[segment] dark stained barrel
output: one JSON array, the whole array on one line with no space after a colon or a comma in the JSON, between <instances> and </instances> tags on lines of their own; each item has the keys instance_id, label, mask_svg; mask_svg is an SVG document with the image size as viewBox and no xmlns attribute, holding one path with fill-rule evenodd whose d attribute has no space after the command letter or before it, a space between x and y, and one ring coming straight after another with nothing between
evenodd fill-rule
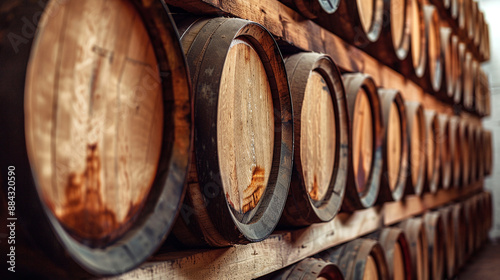
<instances>
[{"instance_id":1,"label":"dark stained barrel","mask_svg":"<svg viewBox=\"0 0 500 280\"><path fill-rule=\"evenodd\" d=\"M443 275L445 266L445 235L442 234L445 232L444 225L441 215L437 212L428 212L423 216L424 222L426 228L428 240L428 246L429 260L428 264L430 273L429 274L429 279L443 279Z\"/></svg>"},{"instance_id":2,"label":"dark stained barrel","mask_svg":"<svg viewBox=\"0 0 500 280\"><path fill-rule=\"evenodd\" d=\"M350 150L348 183L342 206L342 210L349 211L365 208L373 206L378 197L382 173L383 161L383 134L384 130L379 97L375 83L369 75L359 74L343 74L343 80L346 92L349 118L350 134Z\"/></svg>"},{"instance_id":3,"label":"dark stained barrel","mask_svg":"<svg viewBox=\"0 0 500 280\"><path fill-rule=\"evenodd\" d=\"M436 193L440 184L439 183L439 173L441 166L440 154L440 149L437 138L440 132L439 129L438 116L435 111L431 110L424 110L424 114L426 131L426 147L425 158L426 156L425 165L425 188L432 193Z\"/></svg>"},{"instance_id":4,"label":"dark stained barrel","mask_svg":"<svg viewBox=\"0 0 500 280\"><path fill-rule=\"evenodd\" d=\"M347 108L346 99L341 75L332 59L326 55L314 53L301 53L285 58L285 64L289 80L294 112L294 165L291 185L282 219L282 224L299 226L331 220L339 211L345 191L348 171L349 136Z\"/></svg>"},{"instance_id":5,"label":"dark stained barrel","mask_svg":"<svg viewBox=\"0 0 500 280\"><path fill-rule=\"evenodd\" d=\"M372 239L360 238L331 249L330 249L318 254L319 257L325 260L333 263L337 265L344 275L345 279L361 280L370 279L377 280L390 279L386 260L383 249L379 243Z\"/></svg>"},{"instance_id":6,"label":"dark stained barrel","mask_svg":"<svg viewBox=\"0 0 500 280\"><path fill-rule=\"evenodd\" d=\"M181 40L187 58L194 90L194 149L189 174L186 198L174 231L177 238L186 245L200 245L221 246L263 240L273 231L279 220L287 198L292 170L293 150L293 121L289 88L285 68L279 48L270 33L260 25L246 20L230 18L199 19L186 27L180 27L184 30Z\"/></svg>"},{"instance_id":7,"label":"dark stained barrel","mask_svg":"<svg viewBox=\"0 0 500 280\"><path fill-rule=\"evenodd\" d=\"M311 258L307 258L290 267L278 272L270 278L276 280L343 280L344 277L338 266L334 264L320 259Z\"/></svg>"},{"instance_id":8,"label":"dark stained barrel","mask_svg":"<svg viewBox=\"0 0 500 280\"><path fill-rule=\"evenodd\" d=\"M398 224L399 228L403 229L407 238L409 244L412 268L412 279L425 280L429 279L429 268L428 264L429 262L428 241L426 228L422 218L410 218Z\"/></svg>"},{"instance_id":9,"label":"dark stained barrel","mask_svg":"<svg viewBox=\"0 0 500 280\"><path fill-rule=\"evenodd\" d=\"M389 278L396 280L408 280L412 279L412 271L411 254L409 244L403 229L392 227L386 227L367 236L378 241L384 250L389 273Z\"/></svg>"},{"instance_id":10,"label":"dark stained barrel","mask_svg":"<svg viewBox=\"0 0 500 280\"><path fill-rule=\"evenodd\" d=\"M397 201L401 200L405 192L408 168L408 138L406 118L406 112L404 102L398 90L384 89L378 89L382 110L382 117L385 129L383 151L384 164L379 197L379 201Z\"/></svg>"},{"instance_id":11,"label":"dark stained barrel","mask_svg":"<svg viewBox=\"0 0 500 280\"><path fill-rule=\"evenodd\" d=\"M425 118L422 106L419 102L407 101L405 102L409 139L409 148L410 152L409 161L409 177L407 181L407 192L419 195L423 195L426 170L425 171L426 149L426 137Z\"/></svg>"},{"instance_id":12,"label":"dark stained barrel","mask_svg":"<svg viewBox=\"0 0 500 280\"><path fill-rule=\"evenodd\" d=\"M2 72L0 79L3 86L0 95L1 169L15 171L17 188L16 193L16 213L19 223L16 229L27 233L28 250L33 250L33 258L25 261L42 270L50 270L50 278L87 278L91 275L104 276L122 273L138 266L154 253L171 229L180 206L188 164L191 134L190 101L190 84L184 57L175 27L167 9L160 2L116 1L68 1L17 1L4 11L13 19L1 27L0 34L22 34L25 25L21 19L37 19L33 24L34 37L25 37L26 44L13 46L7 37L0 36L0 59L10 70ZM50 260L60 268L54 270L44 264ZM6 184L1 195L9 191ZM19 258L19 270L24 270ZM37 251L43 251L43 255L37 256Z\"/></svg>"}]
</instances>

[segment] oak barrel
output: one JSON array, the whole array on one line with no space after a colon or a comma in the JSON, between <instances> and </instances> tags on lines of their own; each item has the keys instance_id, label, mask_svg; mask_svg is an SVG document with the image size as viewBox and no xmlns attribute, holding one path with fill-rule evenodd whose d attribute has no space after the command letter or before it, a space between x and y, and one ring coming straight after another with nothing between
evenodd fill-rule
<instances>
[{"instance_id":1,"label":"oak barrel","mask_svg":"<svg viewBox=\"0 0 500 280\"><path fill-rule=\"evenodd\" d=\"M478 174L480 154L481 147L478 144L480 139L477 138L477 131L482 128L477 126L477 124L473 123L469 123L470 138L470 143L469 147L470 151L470 183L472 184L478 181L479 179Z\"/></svg>"},{"instance_id":2,"label":"oak barrel","mask_svg":"<svg viewBox=\"0 0 500 280\"><path fill-rule=\"evenodd\" d=\"M483 130L483 136L484 156L484 175L491 175L492 173L493 157L493 145L492 132L488 130Z\"/></svg>"},{"instance_id":3,"label":"oak barrel","mask_svg":"<svg viewBox=\"0 0 500 280\"><path fill-rule=\"evenodd\" d=\"M285 0L284 3L288 2L293 1L295 6L299 12L307 18L312 19L325 15L332 14L338 9L339 4L341 0Z\"/></svg>"},{"instance_id":4,"label":"oak barrel","mask_svg":"<svg viewBox=\"0 0 500 280\"><path fill-rule=\"evenodd\" d=\"M406 182L408 175L408 145L406 117L406 112L404 102L399 91L391 89L384 89L380 88L378 92L381 104L383 125L385 126L383 150L383 175L381 179L381 184L379 197L379 201L383 202L388 201L397 201L401 200L405 192Z\"/></svg>"},{"instance_id":5,"label":"oak barrel","mask_svg":"<svg viewBox=\"0 0 500 280\"><path fill-rule=\"evenodd\" d=\"M375 204L379 194L383 163L383 135L384 129L382 118L381 107L376 85L370 76L360 73L355 74L343 74L343 80L346 92L349 120L350 136L349 170L345 196L342 205L343 211L353 211L357 209L369 208Z\"/></svg>"},{"instance_id":6,"label":"oak barrel","mask_svg":"<svg viewBox=\"0 0 500 280\"><path fill-rule=\"evenodd\" d=\"M462 119L459 124L459 134L461 150L460 149L461 166L460 170L461 174L461 187L467 187L470 183L471 157L470 153L471 135L470 127L468 122Z\"/></svg>"},{"instance_id":7,"label":"oak barrel","mask_svg":"<svg viewBox=\"0 0 500 280\"><path fill-rule=\"evenodd\" d=\"M445 266L445 247L444 224L441 215L437 212L427 212L423 217L424 223L426 228L428 240L429 266L429 279L443 279L443 275Z\"/></svg>"},{"instance_id":8,"label":"oak barrel","mask_svg":"<svg viewBox=\"0 0 500 280\"><path fill-rule=\"evenodd\" d=\"M461 104L464 93L465 79L466 79L465 75L466 59L467 47L465 43L461 42L459 42L458 46L457 69L457 78L455 87L455 91L453 101L456 104Z\"/></svg>"},{"instance_id":9,"label":"oak barrel","mask_svg":"<svg viewBox=\"0 0 500 280\"><path fill-rule=\"evenodd\" d=\"M355 45L361 48L365 48L370 44L376 42L380 36L384 22L384 0L352 0L350 1L340 1L337 10L330 16L318 18L317 22L321 25L330 30L346 41Z\"/></svg>"},{"instance_id":10,"label":"oak barrel","mask_svg":"<svg viewBox=\"0 0 500 280\"><path fill-rule=\"evenodd\" d=\"M307 258L290 267L278 272L270 278L276 280L343 280L344 277L338 266L334 264L320 259L312 258Z\"/></svg>"},{"instance_id":11,"label":"oak barrel","mask_svg":"<svg viewBox=\"0 0 500 280\"><path fill-rule=\"evenodd\" d=\"M360 238L331 249L330 249L318 254L319 257L325 260L333 263L337 265L344 275L345 279L360 280L371 279L375 280L390 279L388 268L383 249L379 243L376 240L364 238Z\"/></svg>"},{"instance_id":12,"label":"oak barrel","mask_svg":"<svg viewBox=\"0 0 500 280\"><path fill-rule=\"evenodd\" d=\"M391 227L386 227L367 236L378 241L384 250L390 279L399 280L412 279L412 268L410 246L403 230L399 228Z\"/></svg>"},{"instance_id":13,"label":"oak barrel","mask_svg":"<svg viewBox=\"0 0 500 280\"><path fill-rule=\"evenodd\" d=\"M426 229L422 218L417 217L408 219L397 225L404 231L408 241L410 249L411 262L412 266L412 279L421 280L425 280L429 279L429 268L428 263L429 261L428 242Z\"/></svg>"},{"instance_id":14,"label":"oak barrel","mask_svg":"<svg viewBox=\"0 0 500 280\"><path fill-rule=\"evenodd\" d=\"M462 162L462 154L466 154L466 151L462 151L462 143L463 141L461 136L460 125L460 118L456 116L450 116L450 131L451 135L450 140L450 146L452 165L452 186L456 188L461 187L461 178L462 174L461 170Z\"/></svg>"},{"instance_id":15,"label":"oak barrel","mask_svg":"<svg viewBox=\"0 0 500 280\"><path fill-rule=\"evenodd\" d=\"M294 165L290 189L282 219L282 224L299 226L331 220L339 211L345 191L348 171L348 161L349 145L347 105L341 74L332 59L326 55L315 53L299 53L286 58L285 63L289 81L294 111Z\"/></svg>"},{"instance_id":16,"label":"oak barrel","mask_svg":"<svg viewBox=\"0 0 500 280\"><path fill-rule=\"evenodd\" d=\"M245 20L232 18L197 19L187 26L180 24L182 32L181 41L186 55L194 90L194 147L189 174L186 197L174 231L176 238L188 245L200 245L221 246L265 239L277 225L287 198L292 170L293 142L293 121L289 88L285 68L280 51L271 34L259 24Z\"/></svg>"},{"instance_id":17,"label":"oak barrel","mask_svg":"<svg viewBox=\"0 0 500 280\"><path fill-rule=\"evenodd\" d=\"M458 273L459 269L465 264L467 254L468 230L467 232L468 227L466 222L466 218L465 209L463 203L457 203L452 206L452 214L454 222L454 229L453 227L454 234L456 262L454 274Z\"/></svg>"},{"instance_id":18,"label":"oak barrel","mask_svg":"<svg viewBox=\"0 0 500 280\"><path fill-rule=\"evenodd\" d=\"M363 49L368 53L387 65L395 69L399 68L404 60L406 60L410 51L411 35L411 15L412 11L411 0L392 0L390 1L384 1L384 23L382 26L380 37L375 44L369 46Z\"/></svg>"},{"instance_id":19,"label":"oak barrel","mask_svg":"<svg viewBox=\"0 0 500 280\"><path fill-rule=\"evenodd\" d=\"M451 17L456 24L458 19L459 13L459 4L461 0L450 0L451 2L450 13Z\"/></svg>"},{"instance_id":20,"label":"oak barrel","mask_svg":"<svg viewBox=\"0 0 500 280\"><path fill-rule=\"evenodd\" d=\"M452 131L450 121L450 116L443 114L438 114L438 128L439 126L436 142L438 148L440 160L439 176L440 178L439 183L443 189L448 189L452 184L452 152L452 147L451 143Z\"/></svg>"},{"instance_id":21,"label":"oak barrel","mask_svg":"<svg viewBox=\"0 0 500 280\"><path fill-rule=\"evenodd\" d=\"M411 101L406 101L405 104L408 129L408 139L410 155L409 158L409 177L407 181L407 193L413 193L419 195L423 195L426 170L425 171L426 149L426 137L425 118L422 106L419 102Z\"/></svg>"},{"instance_id":22,"label":"oak barrel","mask_svg":"<svg viewBox=\"0 0 500 280\"><path fill-rule=\"evenodd\" d=\"M477 61L475 61L471 52L466 52L463 67L463 76L462 74L463 82L463 90L462 103L464 108L471 111L473 104L473 98L474 82L473 78L476 70L477 70Z\"/></svg>"},{"instance_id":23,"label":"oak barrel","mask_svg":"<svg viewBox=\"0 0 500 280\"><path fill-rule=\"evenodd\" d=\"M471 257L475 250L475 245L476 223L477 219L478 221L476 214L476 207L472 199L470 198L469 198L463 202L465 214L465 219L467 227L467 245L465 257L465 260L467 260Z\"/></svg>"},{"instance_id":24,"label":"oak barrel","mask_svg":"<svg viewBox=\"0 0 500 280\"><path fill-rule=\"evenodd\" d=\"M439 178L440 180L439 173L441 167L440 152L440 147L438 141L438 137L440 132L439 127L438 116L436 112L432 110L424 110L424 114L426 131L426 149L425 158L426 156L425 172L426 184L425 182L426 189L432 193L436 193L440 185Z\"/></svg>"},{"instance_id":25,"label":"oak barrel","mask_svg":"<svg viewBox=\"0 0 500 280\"><path fill-rule=\"evenodd\" d=\"M438 10L435 6L426 4L424 7L424 16L426 40L427 57L427 68L426 72L427 80L430 86L429 89L436 93L441 89L443 73L443 64L441 56L441 34L440 30L441 24Z\"/></svg>"},{"instance_id":26,"label":"oak barrel","mask_svg":"<svg viewBox=\"0 0 500 280\"><path fill-rule=\"evenodd\" d=\"M412 61L413 71L417 78L421 78L424 76L427 62L427 46L426 25L424 15L424 0L411 0L411 6L412 10L411 17L411 55Z\"/></svg>"},{"instance_id":27,"label":"oak barrel","mask_svg":"<svg viewBox=\"0 0 500 280\"><path fill-rule=\"evenodd\" d=\"M444 238L445 258L444 271L447 279L452 279L455 274L457 263L456 264L457 256L457 251L455 237L456 237L455 230L455 221L453 215L453 206L446 206L438 210L441 217L443 221L444 227L444 232L441 233Z\"/></svg>"},{"instance_id":28,"label":"oak barrel","mask_svg":"<svg viewBox=\"0 0 500 280\"><path fill-rule=\"evenodd\" d=\"M441 25L440 29L441 45L441 59L443 63L443 72L442 91L445 93L441 96L447 101L452 100L455 92L455 87L457 83L457 70L458 42L458 38L453 35L453 29L450 27Z\"/></svg>"},{"instance_id":29,"label":"oak barrel","mask_svg":"<svg viewBox=\"0 0 500 280\"><path fill-rule=\"evenodd\" d=\"M16 208L19 230L28 233L26 248L45 252L38 259L49 259L66 272L50 271L51 278L77 277L102 276L122 273L138 266L158 248L173 225L184 191L184 182L188 164L191 132L190 103L190 85L185 62L175 27L167 9L161 2L112 0L104 2L96 0L83 1L70 0L66 1L17 1L8 8L12 20L1 28L0 34L22 34L27 28L21 19L35 19L29 27L33 33L25 38L27 42L13 46L7 37L1 37L1 62L9 66L9 71L2 71L0 101L1 158L0 165L2 170L15 169L18 188L16 192ZM7 194L8 189L6 184L1 192Z\"/></svg>"}]
</instances>

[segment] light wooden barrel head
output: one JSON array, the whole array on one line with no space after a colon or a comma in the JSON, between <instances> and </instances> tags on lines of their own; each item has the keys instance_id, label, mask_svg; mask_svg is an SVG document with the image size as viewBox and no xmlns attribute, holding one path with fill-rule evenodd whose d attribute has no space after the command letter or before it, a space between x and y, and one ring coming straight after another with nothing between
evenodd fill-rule
<instances>
[{"instance_id":1,"label":"light wooden barrel head","mask_svg":"<svg viewBox=\"0 0 500 280\"><path fill-rule=\"evenodd\" d=\"M375 280L379 279L379 275L378 266L374 258L370 255L368 255L366 260L364 273L363 276L363 280Z\"/></svg>"},{"instance_id":2,"label":"light wooden barrel head","mask_svg":"<svg viewBox=\"0 0 500 280\"><path fill-rule=\"evenodd\" d=\"M367 189L366 183L369 178L373 157L373 145L374 133L372 123L373 121L372 116L373 114L369 99L367 94L363 88L361 88L356 98L354 109L353 132L353 145L352 149L353 153L353 162L355 179L357 184L357 189L359 193L364 193Z\"/></svg>"},{"instance_id":3,"label":"light wooden barrel head","mask_svg":"<svg viewBox=\"0 0 500 280\"><path fill-rule=\"evenodd\" d=\"M387 159L389 184L391 191L396 189L398 180L400 175L401 163L402 149L402 145L401 118L397 105L394 101L390 106L389 120L387 130Z\"/></svg>"},{"instance_id":4,"label":"light wooden barrel head","mask_svg":"<svg viewBox=\"0 0 500 280\"><path fill-rule=\"evenodd\" d=\"M405 27L406 21L406 14L406 6L407 0L390 0L390 20L392 37L393 41L393 45L397 48L401 45L406 26Z\"/></svg>"},{"instance_id":5,"label":"light wooden barrel head","mask_svg":"<svg viewBox=\"0 0 500 280\"><path fill-rule=\"evenodd\" d=\"M412 177L411 179L414 186L418 184L419 179L418 175L421 168L422 157L425 157L425 153L422 149L424 148L423 141L424 137L424 133L421 129L421 124L423 121L420 114L415 114L414 124L412 125L410 143L411 141L410 160L410 165Z\"/></svg>"},{"instance_id":6,"label":"light wooden barrel head","mask_svg":"<svg viewBox=\"0 0 500 280\"><path fill-rule=\"evenodd\" d=\"M399 242L396 242L394 246L393 257L393 279L396 280L404 280L408 278L406 278L405 269L405 265L404 261L403 252Z\"/></svg>"},{"instance_id":7,"label":"light wooden barrel head","mask_svg":"<svg viewBox=\"0 0 500 280\"><path fill-rule=\"evenodd\" d=\"M420 65L422 49L423 25L423 21L421 15L421 5L420 0L411 0L412 9L411 10L412 23L411 24L411 44L413 64L414 68L416 68Z\"/></svg>"},{"instance_id":8,"label":"light wooden barrel head","mask_svg":"<svg viewBox=\"0 0 500 280\"><path fill-rule=\"evenodd\" d=\"M376 0L356 0L358 9L359 17L361 21L362 27L365 32L368 33L372 27L373 21L374 21L375 5Z\"/></svg>"},{"instance_id":9,"label":"light wooden barrel head","mask_svg":"<svg viewBox=\"0 0 500 280\"><path fill-rule=\"evenodd\" d=\"M217 144L219 156L219 164L224 191L227 199L234 209L245 213L255 208L264 192L268 182L272 164L274 141L274 123L272 94L268 78L263 64L258 54L251 44L243 39L235 39L229 49L222 73L217 118Z\"/></svg>"},{"instance_id":10,"label":"light wooden barrel head","mask_svg":"<svg viewBox=\"0 0 500 280\"><path fill-rule=\"evenodd\" d=\"M117 0L103 1L96 0L82 1L71 0L62 2L50 1L38 29L38 39L34 44L26 80L26 140L30 159L42 199L62 225L71 233L80 239L88 240L111 239L116 237L127 229L140 211L154 180L160 153L163 130L163 114L162 89L156 57L147 31L141 17L130 2Z\"/></svg>"},{"instance_id":11,"label":"light wooden barrel head","mask_svg":"<svg viewBox=\"0 0 500 280\"><path fill-rule=\"evenodd\" d=\"M312 199L318 201L322 200L325 196L328 190L332 177L335 161L336 137L335 114L331 94L326 82L320 73L316 71L311 71L305 90L301 113L300 154L304 181L307 191Z\"/></svg>"}]
</instances>

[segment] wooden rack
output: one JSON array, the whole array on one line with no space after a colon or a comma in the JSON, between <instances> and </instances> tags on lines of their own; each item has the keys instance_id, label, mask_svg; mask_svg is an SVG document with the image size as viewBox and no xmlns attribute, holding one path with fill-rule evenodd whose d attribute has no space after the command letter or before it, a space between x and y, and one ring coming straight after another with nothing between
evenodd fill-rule
<instances>
[{"instance_id":1,"label":"wooden rack","mask_svg":"<svg viewBox=\"0 0 500 280\"><path fill-rule=\"evenodd\" d=\"M401 202L393 202L349 214L341 213L331 222L313 225L306 228L289 231L277 231L267 239L260 242L223 248L174 252L156 255L139 268L123 275L108 279L201 279L252 279L266 275L326 249L357 238L385 226L394 224L407 218L467 197L482 190L483 182L482 181L463 189L440 190L435 194L426 194L422 197L408 196ZM167 4L180 8L192 14L203 15L232 16L250 20L261 24L271 32L281 45L286 45L306 51L312 51L329 54L343 71L352 72L361 72L371 75L379 87L399 89L405 99L421 102L425 108L452 115L457 113L451 105L442 102L396 71L378 61L361 50L345 42L337 36L328 31L276 0L164 0ZM461 116L480 125L482 119L466 112L459 112Z\"/></svg>"}]
</instances>

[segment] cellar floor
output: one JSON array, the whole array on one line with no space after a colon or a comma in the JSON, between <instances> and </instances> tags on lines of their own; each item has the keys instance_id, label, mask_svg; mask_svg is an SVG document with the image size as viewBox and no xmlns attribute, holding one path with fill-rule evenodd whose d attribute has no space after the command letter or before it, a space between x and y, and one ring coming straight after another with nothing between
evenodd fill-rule
<instances>
[{"instance_id":1,"label":"cellar floor","mask_svg":"<svg viewBox=\"0 0 500 280\"><path fill-rule=\"evenodd\" d=\"M459 274L457 279L472 279L470 280L479 279L485 280L492 279L499 279L500 275L500 239L496 240L491 240L484 244L482 248L473 256Z\"/></svg>"}]
</instances>

